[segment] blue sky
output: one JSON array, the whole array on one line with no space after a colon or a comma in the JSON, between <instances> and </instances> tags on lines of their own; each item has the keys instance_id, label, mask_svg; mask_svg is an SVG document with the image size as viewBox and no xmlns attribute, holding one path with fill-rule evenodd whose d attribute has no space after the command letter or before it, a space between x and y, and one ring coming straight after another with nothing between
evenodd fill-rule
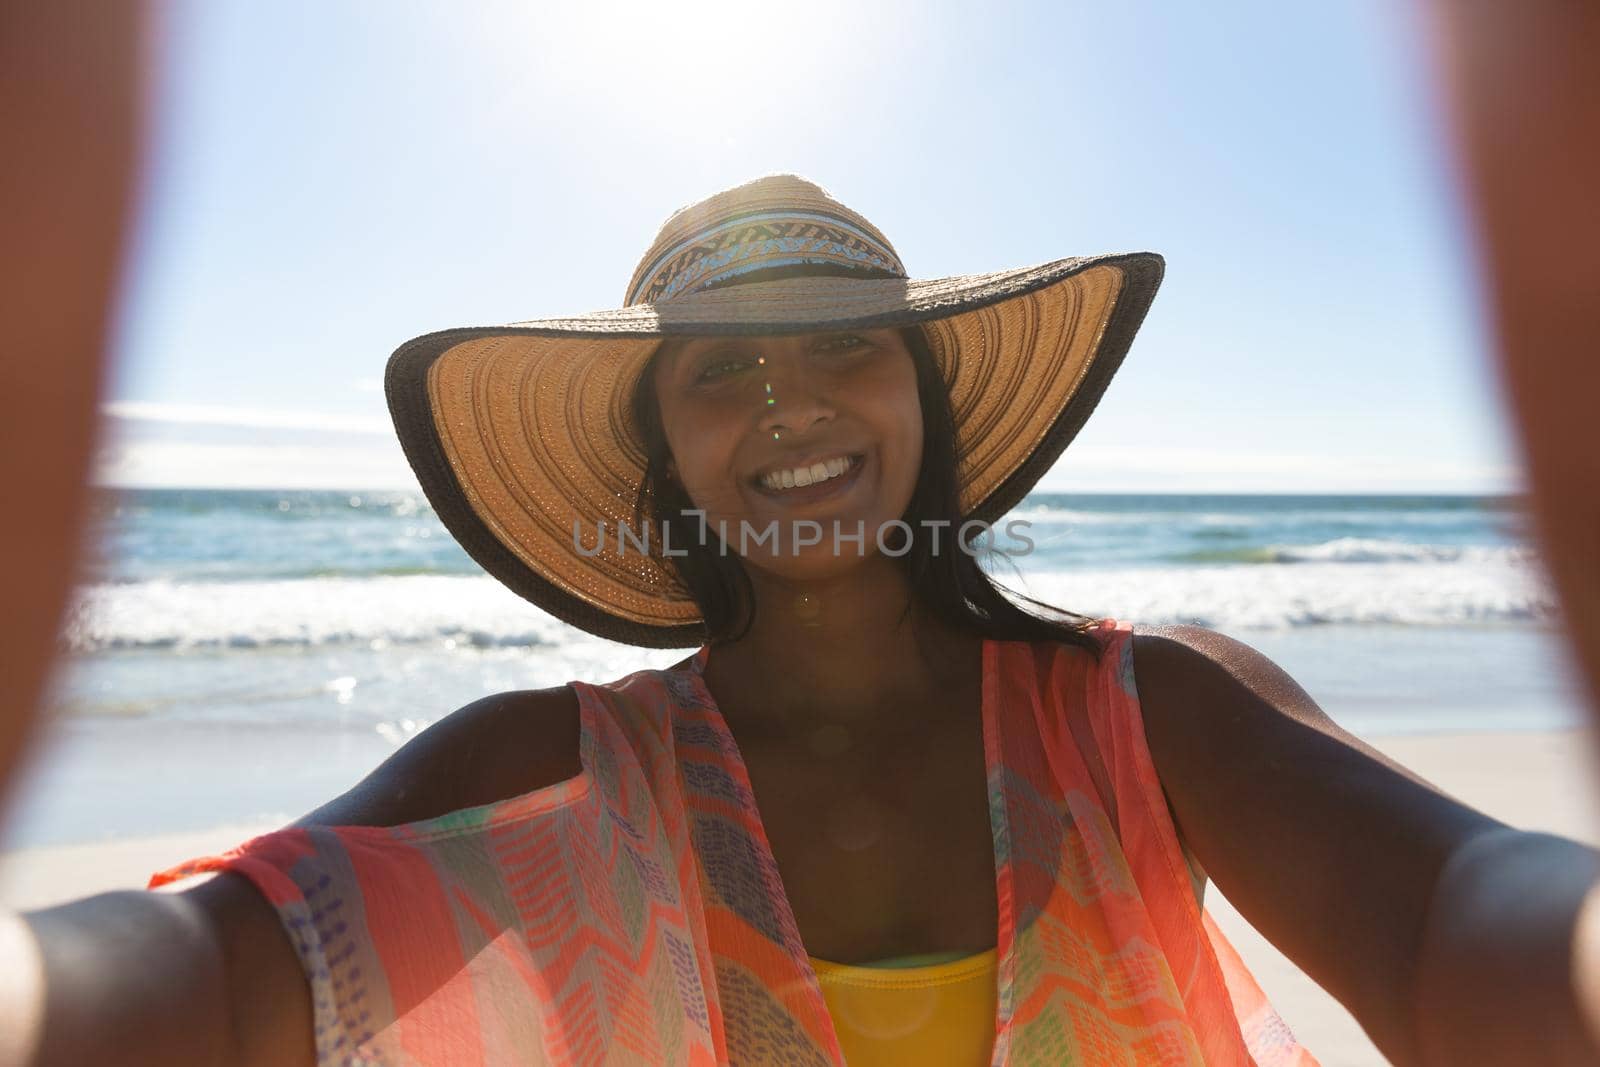
<instances>
[{"instance_id":1,"label":"blue sky","mask_svg":"<svg viewBox=\"0 0 1600 1067\"><path fill-rule=\"evenodd\" d=\"M1418 35L1390 3L1204 5L812 3L359 4L177 0L164 12L144 200L122 306L100 479L111 484L414 487L391 433L379 383L388 354L406 338L442 327L521 320L613 306L660 221L677 206L758 174L791 170L815 179L885 229L915 276L979 272L1092 252L1152 249L1168 257L1167 279L1139 338L1090 422L1041 485L1052 490L1507 492L1521 480L1493 383L1470 245Z\"/></svg>"}]
</instances>

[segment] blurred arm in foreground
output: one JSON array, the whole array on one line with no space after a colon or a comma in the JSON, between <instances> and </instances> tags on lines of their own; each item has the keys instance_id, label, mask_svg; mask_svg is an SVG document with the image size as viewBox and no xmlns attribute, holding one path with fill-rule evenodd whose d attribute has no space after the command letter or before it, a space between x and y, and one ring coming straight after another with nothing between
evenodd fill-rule
<instances>
[{"instance_id":1,"label":"blurred arm in foreground","mask_svg":"<svg viewBox=\"0 0 1600 1067\"><path fill-rule=\"evenodd\" d=\"M1600 4L1568 0L1507 4L1494 0L1433 0L1429 7L1465 187L1474 215L1498 342L1499 374L1521 447L1542 554L1559 598L1570 649L1586 689L1591 728L1600 739L1600 464L1595 407L1600 391L1600 64ZM1600 1035L1600 893L1594 890L1565 943L1549 944L1549 931L1538 927L1540 896L1498 896L1486 890L1473 911L1481 943L1473 949L1470 922L1458 930L1456 959L1441 958L1434 988L1490 1006L1504 989L1463 990L1463 974L1450 968L1489 956L1505 961L1503 988L1520 983L1537 951L1568 962L1565 979L1588 1011L1591 1035ZM1447 1019L1429 1015L1435 1031L1425 1036L1433 1049L1455 1049L1459 1063L1518 1041L1489 1011ZM1517 881L1510 856L1477 864L1485 887Z\"/></svg>"},{"instance_id":2,"label":"blurred arm in foreground","mask_svg":"<svg viewBox=\"0 0 1600 1067\"><path fill-rule=\"evenodd\" d=\"M61 617L74 577L97 429L97 414L117 280L134 197L143 86L141 56L147 24L144 4L0 0L0 250L0 320L7 330L5 359L0 364L7 413L0 421L0 482L12 507L0 533L6 607L0 623L0 813L37 722L42 693L50 678ZM31 936L16 917L0 910L0 1063L25 1062L44 1027L45 980Z\"/></svg>"},{"instance_id":3,"label":"blurred arm in foreground","mask_svg":"<svg viewBox=\"0 0 1600 1067\"><path fill-rule=\"evenodd\" d=\"M1508 4L1485 0L1436 0L1432 9L1464 183L1474 212L1487 291L1492 299L1500 378L1523 454L1542 552L1559 596L1568 640L1581 670L1592 718L1600 726L1600 436L1595 407L1600 394L1600 5L1566 0Z\"/></svg>"}]
</instances>

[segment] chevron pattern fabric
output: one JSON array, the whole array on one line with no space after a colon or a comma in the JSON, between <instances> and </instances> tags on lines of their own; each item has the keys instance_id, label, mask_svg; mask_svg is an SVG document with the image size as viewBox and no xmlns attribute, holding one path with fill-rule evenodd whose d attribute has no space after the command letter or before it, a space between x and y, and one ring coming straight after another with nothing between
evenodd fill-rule
<instances>
[{"instance_id":1,"label":"chevron pattern fabric","mask_svg":"<svg viewBox=\"0 0 1600 1067\"><path fill-rule=\"evenodd\" d=\"M582 775L506 801L397 827L331 826L280 830L155 874L151 887L206 870L237 870L272 902L301 958L313 995L319 1064L843 1065L831 1018L784 892L739 749L699 673L708 655L704 648L687 669L641 672L601 687L574 682L582 712ZM1098 661L1064 644L985 643L983 727L1000 912L993 1065L1216 1065L1315 1067L1196 898L1145 740L1133 676L1130 623L1105 618L1096 632L1107 653Z\"/></svg>"}]
</instances>

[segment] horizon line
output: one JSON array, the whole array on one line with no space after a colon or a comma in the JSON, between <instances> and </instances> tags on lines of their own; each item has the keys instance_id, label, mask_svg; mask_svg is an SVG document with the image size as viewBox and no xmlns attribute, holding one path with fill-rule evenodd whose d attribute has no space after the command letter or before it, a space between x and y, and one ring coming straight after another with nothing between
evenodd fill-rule
<instances>
[{"instance_id":1,"label":"horizon line","mask_svg":"<svg viewBox=\"0 0 1600 1067\"><path fill-rule=\"evenodd\" d=\"M1023 499L1038 495L1116 496L1230 496L1317 497L1332 496L1399 497L1415 496L1525 499L1529 494L1522 488L1472 490L1450 489L1331 489L1316 491L1301 489L1226 489L1204 488L1097 489L1035 486ZM387 494L404 493L426 498L421 487L377 486L280 485L276 486L196 484L121 484L90 482L89 489L96 491L130 491L293 493Z\"/></svg>"}]
</instances>

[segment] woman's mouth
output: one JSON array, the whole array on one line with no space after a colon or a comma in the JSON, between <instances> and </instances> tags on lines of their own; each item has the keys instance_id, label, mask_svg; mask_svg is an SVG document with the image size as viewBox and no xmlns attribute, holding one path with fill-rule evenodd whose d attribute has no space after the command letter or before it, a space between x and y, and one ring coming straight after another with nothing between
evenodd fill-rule
<instances>
[{"instance_id":1,"label":"woman's mouth","mask_svg":"<svg viewBox=\"0 0 1600 1067\"><path fill-rule=\"evenodd\" d=\"M755 485L766 494L789 499L807 499L827 495L853 481L865 457L860 454L840 454L797 466L774 468L759 475L754 479Z\"/></svg>"}]
</instances>

